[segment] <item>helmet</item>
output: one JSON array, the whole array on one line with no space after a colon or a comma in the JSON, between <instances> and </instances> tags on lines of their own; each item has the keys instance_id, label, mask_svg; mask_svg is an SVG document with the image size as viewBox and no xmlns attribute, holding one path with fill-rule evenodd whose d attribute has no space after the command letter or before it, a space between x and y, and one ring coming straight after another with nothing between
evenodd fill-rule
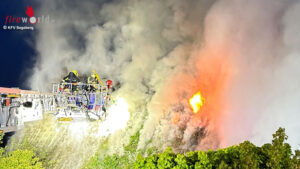
<instances>
[{"instance_id":1,"label":"helmet","mask_svg":"<svg viewBox=\"0 0 300 169\"><path fill-rule=\"evenodd\" d=\"M107 80L106 83L108 85L112 85L112 80Z\"/></svg>"},{"instance_id":2,"label":"helmet","mask_svg":"<svg viewBox=\"0 0 300 169\"><path fill-rule=\"evenodd\" d=\"M78 72L75 70L71 71L78 77Z\"/></svg>"},{"instance_id":3,"label":"helmet","mask_svg":"<svg viewBox=\"0 0 300 169\"><path fill-rule=\"evenodd\" d=\"M92 78L96 78L96 74L97 75L95 70L92 70L91 76Z\"/></svg>"}]
</instances>

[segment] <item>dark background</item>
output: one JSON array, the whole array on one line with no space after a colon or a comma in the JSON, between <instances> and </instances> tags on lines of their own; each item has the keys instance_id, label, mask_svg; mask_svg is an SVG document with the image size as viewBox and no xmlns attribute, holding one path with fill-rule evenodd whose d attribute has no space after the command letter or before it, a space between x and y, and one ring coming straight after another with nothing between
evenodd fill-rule
<instances>
[{"instance_id":1,"label":"dark background","mask_svg":"<svg viewBox=\"0 0 300 169\"><path fill-rule=\"evenodd\" d=\"M27 5L32 6L35 10L35 5L29 1L21 0L1 0L0 11L0 38L1 36L0 47L1 52L0 55L0 87L18 87L24 89L29 89L29 87L26 80L29 78L33 68L37 54L34 48L35 43L34 39L38 32L36 29L34 31L30 30L4 30L3 27L5 23L6 16L23 17L27 17L26 12ZM11 25L26 26L21 24L6 24ZM25 25L30 26L29 23Z\"/></svg>"}]
</instances>

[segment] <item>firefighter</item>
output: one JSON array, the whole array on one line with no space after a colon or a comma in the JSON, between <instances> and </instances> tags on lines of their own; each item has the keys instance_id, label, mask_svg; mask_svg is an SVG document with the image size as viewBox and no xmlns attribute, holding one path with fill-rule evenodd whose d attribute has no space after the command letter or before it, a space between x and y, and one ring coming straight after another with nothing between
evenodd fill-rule
<instances>
[{"instance_id":1,"label":"firefighter","mask_svg":"<svg viewBox=\"0 0 300 169\"><path fill-rule=\"evenodd\" d=\"M65 83L76 83L80 82L80 80L78 76L78 72L75 70L74 70L70 72L69 73L66 77L65 76L62 82Z\"/></svg>"},{"instance_id":2,"label":"firefighter","mask_svg":"<svg viewBox=\"0 0 300 169\"><path fill-rule=\"evenodd\" d=\"M112 80L107 80L106 82L108 90L109 89L111 89L112 85Z\"/></svg>"},{"instance_id":3,"label":"firefighter","mask_svg":"<svg viewBox=\"0 0 300 169\"><path fill-rule=\"evenodd\" d=\"M74 71L69 72L69 74L65 77L64 78L62 81L62 83L69 83L63 86L63 88L64 88L66 92L70 92L69 91L71 88L72 92L78 91L78 88L76 83L79 83L80 81L79 77L78 76L78 72L76 70L72 70ZM73 84L70 84L71 83Z\"/></svg>"},{"instance_id":4,"label":"firefighter","mask_svg":"<svg viewBox=\"0 0 300 169\"><path fill-rule=\"evenodd\" d=\"M106 81L107 89L107 94L110 98L109 94L110 95L112 91L112 82L113 84L112 80L108 80Z\"/></svg>"},{"instance_id":5,"label":"firefighter","mask_svg":"<svg viewBox=\"0 0 300 169\"><path fill-rule=\"evenodd\" d=\"M87 85L88 83L87 90L90 91L95 91L100 89L100 88L99 84L103 85L103 84L99 77L97 73L93 70L91 74L87 79Z\"/></svg>"}]
</instances>

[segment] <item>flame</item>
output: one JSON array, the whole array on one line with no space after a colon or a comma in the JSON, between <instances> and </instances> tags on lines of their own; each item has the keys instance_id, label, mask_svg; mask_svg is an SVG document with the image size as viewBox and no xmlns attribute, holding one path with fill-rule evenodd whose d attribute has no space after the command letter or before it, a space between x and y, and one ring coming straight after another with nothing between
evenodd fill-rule
<instances>
[{"instance_id":1,"label":"flame","mask_svg":"<svg viewBox=\"0 0 300 169\"><path fill-rule=\"evenodd\" d=\"M194 94L192 98L189 99L189 102L192 109L195 114L199 112L200 108L203 106L204 102L204 98L202 96L200 92L199 92L195 94Z\"/></svg>"},{"instance_id":2,"label":"flame","mask_svg":"<svg viewBox=\"0 0 300 169\"><path fill-rule=\"evenodd\" d=\"M34 12L31 6L27 6L26 14L30 17L34 16Z\"/></svg>"}]
</instances>

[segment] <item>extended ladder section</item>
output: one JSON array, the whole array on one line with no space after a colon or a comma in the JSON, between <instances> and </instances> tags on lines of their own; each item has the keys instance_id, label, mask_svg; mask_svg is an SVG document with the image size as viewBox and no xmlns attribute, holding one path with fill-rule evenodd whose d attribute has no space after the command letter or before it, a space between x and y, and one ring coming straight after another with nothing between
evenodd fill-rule
<instances>
[{"instance_id":1,"label":"extended ladder section","mask_svg":"<svg viewBox=\"0 0 300 169\"><path fill-rule=\"evenodd\" d=\"M35 91L23 90L12 88L0 88L0 132L12 132L17 130L22 127L25 123L42 119L44 114L47 113L53 114L57 119L59 121L93 120L104 120L106 116L106 109L110 102L110 91L108 87L97 84L88 84L80 83L76 84L72 83L62 83L60 84L53 84L53 91L49 93Z\"/></svg>"}]
</instances>

